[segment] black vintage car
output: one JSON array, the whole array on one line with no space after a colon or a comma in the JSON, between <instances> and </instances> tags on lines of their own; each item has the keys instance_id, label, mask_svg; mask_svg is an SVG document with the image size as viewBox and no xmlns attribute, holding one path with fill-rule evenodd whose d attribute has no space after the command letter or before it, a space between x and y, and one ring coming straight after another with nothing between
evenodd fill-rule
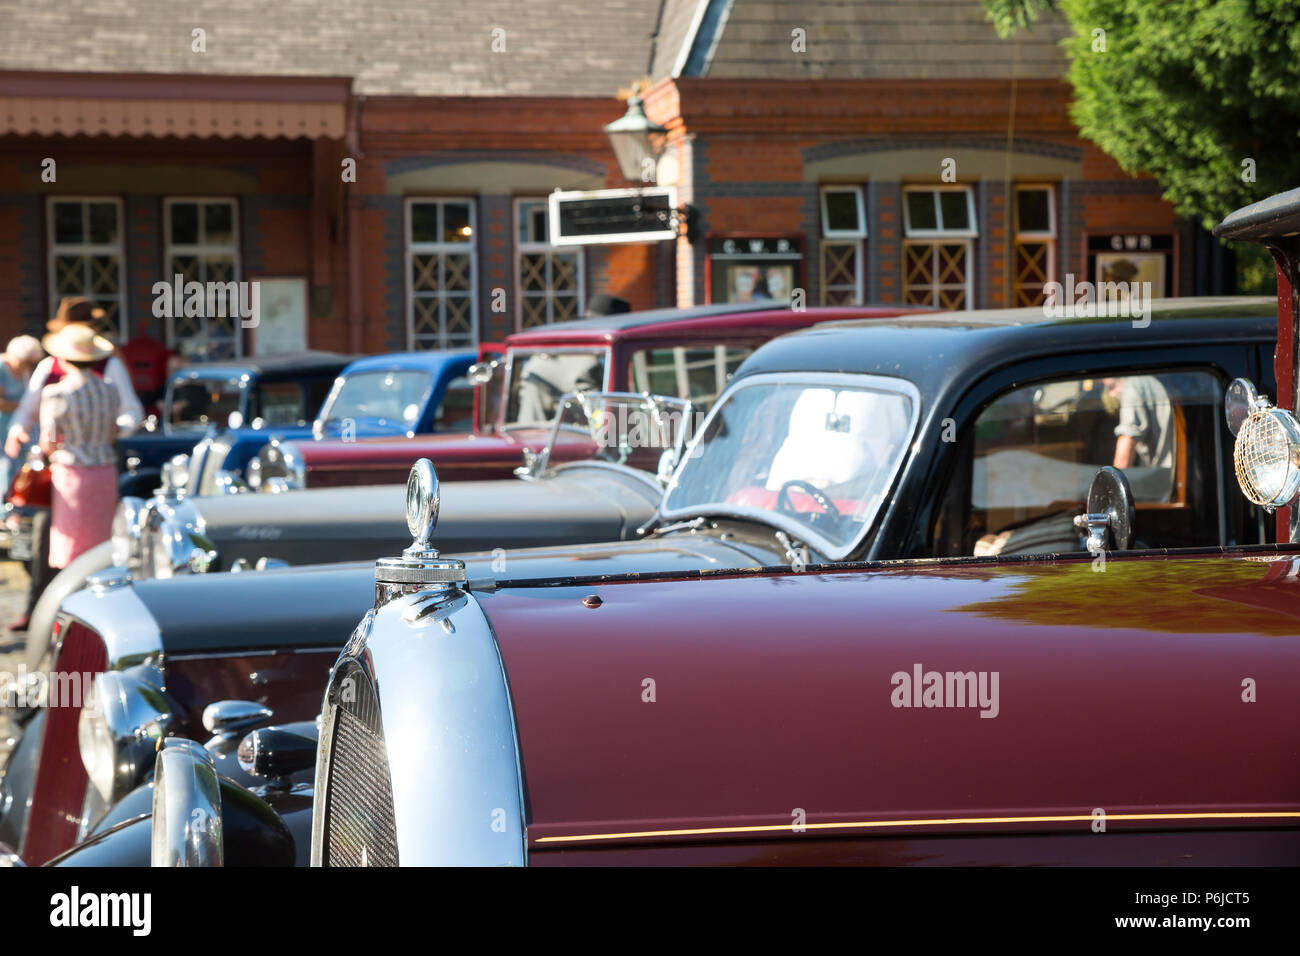
<instances>
[{"instance_id":1,"label":"black vintage car","mask_svg":"<svg viewBox=\"0 0 1300 956\"><path fill-rule=\"evenodd\" d=\"M210 429L232 428L235 438L246 430L255 431L262 442L275 433L295 437L309 437L313 421L339 373L353 357L329 352L311 352L191 365L175 372L168 383L162 406L163 416L121 442L122 471L118 489L123 496L147 497L158 485L162 464L177 454L188 454Z\"/></svg>"},{"instance_id":2,"label":"black vintage car","mask_svg":"<svg viewBox=\"0 0 1300 956\"><path fill-rule=\"evenodd\" d=\"M1232 439L1223 418L1223 389L1236 376L1252 377L1268 390L1275 304L1270 299L1156 301L1145 325L1123 318L1054 319L1040 309L919 316L819 327L773 341L747 359L686 450L643 540L496 552L488 538L466 560L470 589L660 576L695 576L769 568L933 558L962 560L1083 551L1086 539L1077 521L1094 477L1104 465L1123 468L1136 503L1131 532L1116 530L1111 545L1123 549L1204 549L1256 544L1270 539L1263 511L1244 503L1230 483ZM51 707L32 717L7 769L0 840L19 847L27 862L42 862L148 805L149 759L135 752L150 735L235 736L258 722L300 722L298 739L310 738L324 674L375 590L372 563L231 575L195 575L134 583L120 576L106 577L64 602L55 673L105 670L115 699L133 703L86 725L84 766L70 750L77 711ZM231 807L296 806L277 831L282 859L305 859L307 791L293 783L310 777L310 745L282 740L272 749L285 759L250 759L247 766L272 778L268 788L225 801ZM103 853L110 842L148 847L147 826L128 822L85 853ZM232 824L225 832L232 846L243 831ZM209 748L221 755L233 746L217 739ZM443 521L455 520L447 493Z\"/></svg>"}]
</instances>

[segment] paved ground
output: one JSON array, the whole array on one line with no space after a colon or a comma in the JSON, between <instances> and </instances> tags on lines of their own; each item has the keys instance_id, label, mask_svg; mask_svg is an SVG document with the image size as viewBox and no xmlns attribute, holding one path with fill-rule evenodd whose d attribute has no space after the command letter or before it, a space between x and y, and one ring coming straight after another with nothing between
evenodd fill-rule
<instances>
[{"instance_id":1,"label":"paved ground","mask_svg":"<svg viewBox=\"0 0 1300 956\"><path fill-rule=\"evenodd\" d=\"M25 605L28 580L24 567L16 562L0 561L0 683L5 683L8 676L17 674L24 657L25 633L17 633L6 631L5 626L20 614ZM3 707L0 707L0 762L7 753L8 719Z\"/></svg>"}]
</instances>

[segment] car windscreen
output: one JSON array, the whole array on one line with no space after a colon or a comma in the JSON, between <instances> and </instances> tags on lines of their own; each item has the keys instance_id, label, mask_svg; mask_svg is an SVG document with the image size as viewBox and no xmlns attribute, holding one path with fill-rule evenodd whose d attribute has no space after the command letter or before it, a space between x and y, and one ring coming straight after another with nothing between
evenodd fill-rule
<instances>
[{"instance_id":1,"label":"car windscreen","mask_svg":"<svg viewBox=\"0 0 1300 956\"><path fill-rule=\"evenodd\" d=\"M747 380L724 395L670 483L662 509L664 516L730 515L761 520L817 546L834 560L849 554L865 534L889 491L909 447L919 409L914 388L899 380L862 376L822 376L803 382L795 376L762 376Z\"/></svg>"},{"instance_id":2,"label":"car windscreen","mask_svg":"<svg viewBox=\"0 0 1300 956\"><path fill-rule=\"evenodd\" d=\"M401 423L408 426L414 425L433 385L432 372L420 369L401 369L354 372L341 378L322 409L319 418L324 421L359 420L381 420Z\"/></svg>"},{"instance_id":3,"label":"car windscreen","mask_svg":"<svg viewBox=\"0 0 1300 956\"><path fill-rule=\"evenodd\" d=\"M215 379L191 378L175 381L170 391L167 413L169 426L173 428L201 428L211 424L226 425L231 412L241 411L241 396L244 385L241 378Z\"/></svg>"},{"instance_id":4,"label":"car windscreen","mask_svg":"<svg viewBox=\"0 0 1300 956\"><path fill-rule=\"evenodd\" d=\"M505 426L547 426L553 421L561 398L568 393L603 389L605 370L605 352L589 350L554 350L519 353L513 356L505 419Z\"/></svg>"},{"instance_id":5,"label":"car windscreen","mask_svg":"<svg viewBox=\"0 0 1300 956\"><path fill-rule=\"evenodd\" d=\"M616 464L657 475L669 472L692 425L688 402L664 396L598 393L572 395L561 402L545 454L549 461L584 459Z\"/></svg>"}]
</instances>

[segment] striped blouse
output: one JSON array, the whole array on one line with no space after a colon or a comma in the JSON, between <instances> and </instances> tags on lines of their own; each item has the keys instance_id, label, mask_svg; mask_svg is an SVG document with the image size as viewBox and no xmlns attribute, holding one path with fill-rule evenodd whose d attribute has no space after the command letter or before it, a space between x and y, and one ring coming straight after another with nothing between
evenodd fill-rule
<instances>
[{"instance_id":1,"label":"striped blouse","mask_svg":"<svg viewBox=\"0 0 1300 956\"><path fill-rule=\"evenodd\" d=\"M118 435L117 418L121 402L117 389L98 375L89 371L77 378L68 377L44 388L41 395L40 417L42 441L57 441L61 446L50 455L51 463L88 467L116 464L117 458L114 444Z\"/></svg>"}]
</instances>

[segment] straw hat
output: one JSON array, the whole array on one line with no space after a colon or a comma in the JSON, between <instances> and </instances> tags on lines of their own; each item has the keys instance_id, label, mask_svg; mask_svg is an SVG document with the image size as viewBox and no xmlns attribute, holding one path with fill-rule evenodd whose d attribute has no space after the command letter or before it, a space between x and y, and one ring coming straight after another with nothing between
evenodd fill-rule
<instances>
[{"instance_id":1,"label":"straw hat","mask_svg":"<svg viewBox=\"0 0 1300 956\"><path fill-rule=\"evenodd\" d=\"M90 324L106 315L105 311L101 308L95 307L91 301L84 297L65 297L60 302L56 315L47 322L47 331L54 333L71 323Z\"/></svg>"},{"instance_id":2,"label":"straw hat","mask_svg":"<svg viewBox=\"0 0 1300 956\"><path fill-rule=\"evenodd\" d=\"M77 362L94 362L110 356L114 351L114 345L110 340L96 333L91 326L79 323L65 324L59 331L45 335L42 340L42 345L46 352L63 360Z\"/></svg>"}]
</instances>

